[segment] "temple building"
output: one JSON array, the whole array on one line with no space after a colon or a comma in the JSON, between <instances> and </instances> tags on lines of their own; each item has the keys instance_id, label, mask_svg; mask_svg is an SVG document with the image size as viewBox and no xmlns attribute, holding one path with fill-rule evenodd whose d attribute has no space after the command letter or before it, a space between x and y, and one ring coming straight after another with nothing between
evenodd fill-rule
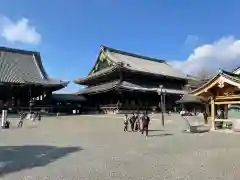
<instances>
[{"instance_id":1,"label":"temple building","mask_svg":"<svg viewBox=\"0 0 240 180\"><path fill-rule=\"evenodd\" d=\"M118 50L105 46L101 46L97 60L94 66L90 71L87 77L79 78L74 80L75 84L84 85L87 87L78 92L77 95L82 95L87 99L83 105L84 111L91 111L107 113L119 113L131 110L146 110L153 111L158 109L160 100L159 91L164 94L165 109L172 110L175 104L175 101L180 99L182 95L186 93L184 87L187 83L187 76L169 65L163 60L152 58ZM159 90L159 86L161 86L161 90Z\"/></svg>"},{"instance_id":2,"label":"temple building","mask_svg":"<svg viewBox=\"0 0 240 180\"><path fill-rule=\"evenodd\" d=\"M51 113L55 113L72 114L81 114L82 112L82 108L81 106L82 102L86 101L86 99L82 96L81 96L74 94L60 94L54 93L50 96L52 97L47 98L45 102L43 103L49 106L49 112Z\"/></svg>"},{"instance_id":3,"label":"temple building","mask_svg":"<svg viewBox=\"0 0 240 180\"><path fill-rule=\"evenodd\" d=\"M0 109L7 108L11 111L15 112L20 109L30 109L39 105L42 100L47 98L51 96L52 92L58 90L67 86L68 82L63 81L54 79L49 77L44 69L41 61L41 57L39 52L21 50L3 47L0 47L0 69L1 67L0 76Z\"/></svg>"},{"instance_id":4,"label":"temple building","mask_svg":"<svg viewBox=\"0 0 240 180\"><path fill-rule=\"evenodd\" d=\"M192 91L191 92L192 95L196 96L200 96L206 100L208 102L206 106L206 110L212 120L212 126L215 127L215 123L216 119L227 119L228 117L228 110L230 105L235 105L240 104L240 67L232 72L225 71L221 69L220 69L218 74L197 88Z\"/></svg>"}]
</instances>

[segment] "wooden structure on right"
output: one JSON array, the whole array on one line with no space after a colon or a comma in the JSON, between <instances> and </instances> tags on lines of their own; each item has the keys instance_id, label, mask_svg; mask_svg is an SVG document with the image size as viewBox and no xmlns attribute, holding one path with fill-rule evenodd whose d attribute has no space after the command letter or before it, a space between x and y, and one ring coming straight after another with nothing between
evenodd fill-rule
<instances>
[{"instance_id":1,"label":"wooden structure on right","mask_svg":"<svg viewBox=\"0 0 240 180\"><path fill-rule=\"evenodd\" d=\"M237 73L225 71L221 69L220 69L218 74L208 81L196 89L190 92L190 94L203 97L208 103L206 106L206 111L211 118L212 120L212 129L215 129L215 119L218 118L219 114L217 113L222 112L222 117L220 118L227 119L228 117L228 105L235 104L240 104L240 75Z\"/></svg>"}]
</instances>

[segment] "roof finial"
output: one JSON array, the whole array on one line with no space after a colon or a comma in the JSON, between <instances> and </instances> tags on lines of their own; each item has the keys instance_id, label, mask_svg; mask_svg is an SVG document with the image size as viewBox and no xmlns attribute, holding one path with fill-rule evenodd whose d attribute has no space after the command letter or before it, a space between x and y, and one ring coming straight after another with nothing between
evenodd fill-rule
<instances>
[{"instance_id":1,"label":"roof finial","mask_svg":"<svg viewBox=\"0 0 240 180\"><path fill-rule=\"evenodd\" d=\"M100 47L101 51L104 51L104 46L102 44Z\"/></svg>"},{"instance_id":2,"label":"roof finial","mask_svg":"<svg viewBox=\"0 0 240 180\"><path fill-rule=\"evenodd\" d=\"M220 67L219 69L219 73L223 73L223 71Z\"/></svg>"}]
</instances>

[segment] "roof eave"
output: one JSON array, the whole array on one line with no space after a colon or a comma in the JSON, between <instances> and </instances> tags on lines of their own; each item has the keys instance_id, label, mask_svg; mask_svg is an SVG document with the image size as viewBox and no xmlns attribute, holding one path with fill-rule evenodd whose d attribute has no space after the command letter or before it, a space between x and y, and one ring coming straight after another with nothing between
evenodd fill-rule
<instances>
[{"instance_id":1,"label":"roof eave","mask_svg":"<svg viewBox=\"0 0 240 180\"><path fill-rule=\"evenodd\" d=\"M221 69L219 69L219 73L211 79L198 88L193 90L194 91L190 92L190 94L197 95L201 94L201 90L202 91L206 88L207 88L209 84L214 83L214 81L220 77L218 76L222 76L226 78L227 79L229 79L229 77L233 77L233 79L230 79L230 81L238 83L240 82L240 76L238 75L236 75L230 72L225 71ZM239 82L236 81L236 77L237 79Z\"/></svg>"},{"instance_id":2,"label":"roof eave","mask_svg":"<svg viewBox=\"0 0 240 180\"><path fill-rule=\"evenodd\" d=\"M124 67L124 69L130 71L138 73L148 74L149 75L156 76L160 77L160 76L174 79L183 80L187 81L187 78L185 77L179 77L166 75L162 74L158 74L149 72L147 72L139 70L134 70L130 68L126 67Z\"/></svg>"},{"instance_id":3,"label":"roof eave","mask_svg":"<svg viewBox=\"0 0 240 180\"><path fill-rule=\"evenodd\" d=\"M101 71L94 73L93 74L83 78L79 78L72 81L75 83L81 85L89 85L89 81L96 80L99 78L104 77L102 76L108 75L114 72L118 71L123 67L119 64L118 64L114 66L113 65L110 69L109 67L109 70L100 72Z\"/></svg>"}]
</instances>

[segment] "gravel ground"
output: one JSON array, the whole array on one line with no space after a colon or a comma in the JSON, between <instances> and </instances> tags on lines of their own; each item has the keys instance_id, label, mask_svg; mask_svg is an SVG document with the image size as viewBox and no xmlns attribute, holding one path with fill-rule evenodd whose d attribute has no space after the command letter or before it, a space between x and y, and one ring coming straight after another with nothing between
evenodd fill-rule
<instances>
[{"instance_id":1,"label":"gravel ground","mask_svg":"<svg viewBox=\"0 0 240 180\"><path fill-rule=\"evenodd\" d=\"M159 119L160 115L155 115L150 125L151 130L148 138L137 132L123 132L123 119L118 115L108 115L106 116L77 116L61 117L60 119L52 118L45 118L39 123L34 124L26 122L23 129L13 128L9 130L0 130L0 179L7 180L26 180L30 179L45 180L49 179L56 180L60 180L64 179L71 180L83 179L96 180L113 180L117 179L128 180L148 180L153 179L162 180L166 179L171 180L181 180L185 179L198 180L213 180L217 179L230 180L234 179L239 180L240 174L239 170L240 168L240 135L214 132L199 134L186 134L181 131L184 127L184 123L178 115L166 116L166 125L163 129Z\"/></svg>"}]
</instances>

